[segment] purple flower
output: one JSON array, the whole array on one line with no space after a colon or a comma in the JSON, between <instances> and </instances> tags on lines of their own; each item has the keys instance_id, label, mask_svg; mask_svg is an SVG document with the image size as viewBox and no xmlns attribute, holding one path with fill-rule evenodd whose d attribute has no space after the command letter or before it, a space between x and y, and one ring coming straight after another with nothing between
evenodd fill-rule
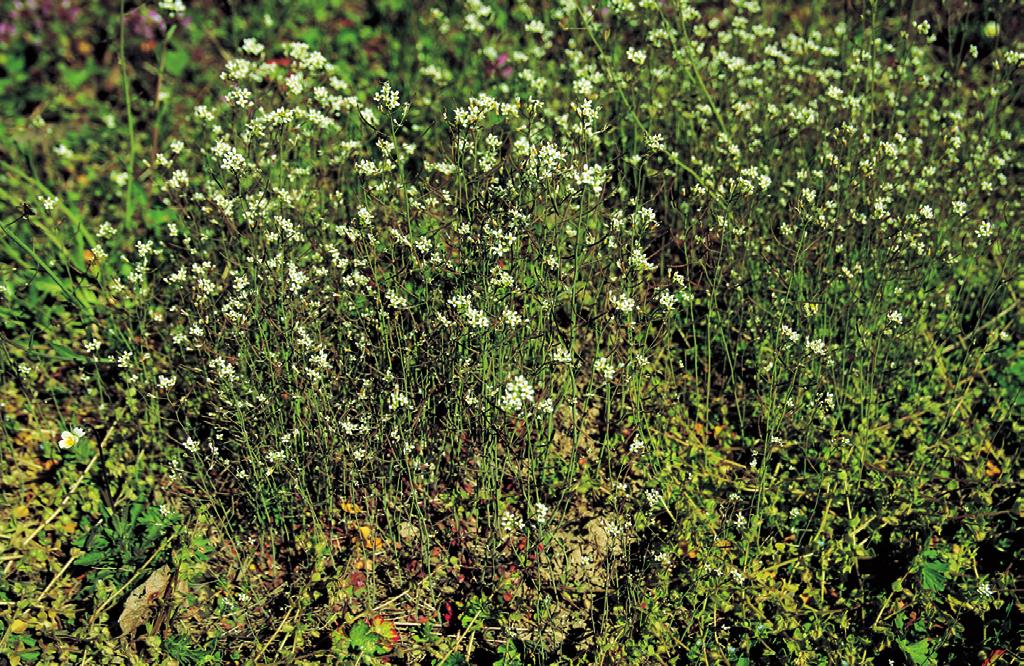
<instances>
[{"instance_id":1,"label":"purple flower","mask_svg":"<svg viewBox=\"0 0 1024 666\"><path fill-rule=\"evenodd\" d=\"M494 76L496 73L504 79L510 78L513 72L513 67L509 63L509 56L506 52L502 52L495 60L485 64L485 72L487 76Z\"/></svg>"},{"instance_id":2,"label":"purple flower","mask_svg":"<svg viewBox=\"0 0 1024 666\"><path fill-rule=\"evenodd\" d=\"M8 41L19 32L19 28L28 33L26 37L35 41L32 35L40 36L51 33L48 29L54 22L65 23L72 23L77 19L82 10L75 0L14 0L7 15L0 23L0 41Z\"/></svg>"},{"instance_id":3,"label":"purple flower","mask_svg":"<svg viewBox=\"0 0 1024 666\"><path fill-rule=\"evenodd\" d=\"M136 8L126 13L125 18L126 24L131 33L146 40L152 40L163 34L167 28L166 22L158 11L150 9Z\"/></svg>"}]
</instances>

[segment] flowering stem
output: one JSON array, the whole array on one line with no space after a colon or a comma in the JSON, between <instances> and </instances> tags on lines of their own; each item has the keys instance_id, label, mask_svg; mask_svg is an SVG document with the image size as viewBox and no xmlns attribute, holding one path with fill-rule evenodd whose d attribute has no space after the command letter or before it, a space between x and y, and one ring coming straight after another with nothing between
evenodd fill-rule
<instances>
[{"instance_id":1,"label":"flowering stem","mask_svg":"<svg viewBox=\"0 0 1024 666\"><path fill-rule=\"evenodd\" d=\"M155 162L157 151L158 153L159 140L161 92L164 72L166 63L167 53L171 39L178 25L172 25L167 31L163 41L163 46L159 62L157 78L155 90L153 123L151 140L152 148L152 155L151 160Z\"/></svg>"},{"instance_id":2,"label":"flowering stem","mask_svg":"<svg viewBox=\"0 0 1024 666\"><path fill-rule=\"evenodd\" d=\"M128 171L129 177L125 197L125 212L124 223L126 228L130 228L133 212L133 205L132 186L135 178L134 165L136 145L132 107L125 50L125 30L126 26L125 5L125 0L120 1L120 16L119 55L120 72L128 125L129 141Z\"/></svg>"}]
</instances>

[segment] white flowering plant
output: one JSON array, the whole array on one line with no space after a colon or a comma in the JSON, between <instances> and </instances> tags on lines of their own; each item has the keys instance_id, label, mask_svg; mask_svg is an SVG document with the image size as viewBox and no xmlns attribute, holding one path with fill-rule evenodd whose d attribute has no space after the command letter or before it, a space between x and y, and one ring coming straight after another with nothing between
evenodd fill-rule
<instances>
[{"instance_id":1,"label":"white flowering plant","mask_svg":"<svg viewBox=\"0 0 1024 666\"><path fill-rule=\"evenodd\" d=\"M331 4L304 0L294 12L267 2L240 7L212 60L185 67L169 29L147 69L127 33L119 50L124 98L96 126L91 143L37 115L14 128L2 201L23 203L3 228L4 397L18 393L4 427L26 467L52 466L86 527L78 543L90 546L125 502L150 494L149 524L117 528L148 551L87 573L88 622L65 621L78 636L108 637L95 619L120 606L165 563L180 577L154 597L145 660L196 660L201 649L256 662L467 663L681 663L868 662L957 663L1017 651L1021 572L1010 543L1020 529L1021 313L1020 38L992 12L900 15L738 0L721 7L692 2L498 3L476 0L444 9L389 3L344 15ZM5 559L25 535L0 540L0 562L17 561L16 574L0 582L0 600L45 598L68 571L32 578L27 558ZM204 3L160 2L155 7L179 23L228 20ZM97 142L128 151L97 183L79 172ZM47 619L0 629L62 646ZM31 494L1 480L14 525ZM65 552L43 522L38 538ZM34 440L53 460L34 461ZM93 561L67 544L81 568Z\"/></svg>"}]
</instances>

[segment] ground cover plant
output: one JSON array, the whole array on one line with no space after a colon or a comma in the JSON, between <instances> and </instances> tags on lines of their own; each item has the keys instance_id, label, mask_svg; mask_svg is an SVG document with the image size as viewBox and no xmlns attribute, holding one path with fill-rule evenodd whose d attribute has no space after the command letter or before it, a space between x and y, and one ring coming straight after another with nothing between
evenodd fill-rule
<instances>
[{"instance_id":1,"label":"ground cover plant","mask_svg":"<svg viewBox=\"0 0 1024 666\"><path fill-rule=\"evenodd\" d=\"M1021 252L1022 10L1000 2L785 3L628 0L506 3L215 2L101 3L29 0L0 5L0 331L0 452L0 652L11 664L386 664L1016 664L1024 653L1021 587L1023 369Z\"/></svg>"}]
</instances>

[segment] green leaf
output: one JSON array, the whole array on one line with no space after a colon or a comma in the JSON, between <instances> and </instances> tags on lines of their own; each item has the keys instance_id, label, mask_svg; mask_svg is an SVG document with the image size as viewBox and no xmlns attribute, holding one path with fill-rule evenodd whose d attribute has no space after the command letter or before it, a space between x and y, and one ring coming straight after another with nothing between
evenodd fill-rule
<instances>
[{"instance_id":1,"label":"green leaf","mask_svg":"<svg viewBox=\"0 0 1024 666\"><path fill-rule=\"evenodd\" d=\"M87 362L89 358L78 353L65 345L58 343L52 343L52 347L55 352L56 357L65 360L72 360L78 362Z\"/></svg>"},{"instance_id":2,"label":"green leaf","mask_svg":"<svg viewBox=\"0 0 1024 666\"><path fill-rule=\"evenodd\" d=\"M502 656L499 660L495 662L494 666L522 666L523 663L518 650L513 643L506 643L498 649L498 654Z\"/></svg>"},{"instance_id":3,"label":"green leaf","mask_svg":"<svg viewBox=\"0 0 1024 666\"><path fill-rule=\"evenodd\" d=\"M93 70L90 66L78 69L73 69L69 67L61 66L61 77L64 84L72 90L77 90L85 84L93 74Z\"/></svg>"},{"instance_id":4,"label":"green leaf","mask_svg":"<svg viewBox=\"0 0 1024 666\"><path fill-rule=\"evenodd\" d=\"M902 650L915 666L935 666L937 663L937 653L932 647L930 639L926 638L911 644L904 640L900 640L899 644Z\"/></svg>"},{"instance_id":5,"label":"green leaf","mask_svg":"<svg viewBox=\"0 0 1024 666\"><path fill-rule=\"evenodd\" d=\"M51 278L40 278L32 281L32 287L41 292L54 296L61 295L67 291L55 280Z\"/></svg>"},{"instance_id":6,"label":"green leaf","mask_svg":"<svg viewBox=\"0 0 1024 666\"><path fill-rule=\"evenodd\" d=\"M372 632L369 626L364 622L360 621L353 625L349 633L349 643L352 648L360 652L370 654L377 654L381 647L378 642L378 636Z\"/></svg>"},{"instance_id":7,"label":"green leaf","mask_svg":"<svg viewBox=\"0 0 1024 666\"><path fill-rule=\"evenodd\" d=\"M12 78L25 72L26 61L25 56L11 56L3 57L0 62L7 71L8 76Z\"/></svg>"},{"instance_id":8,"label":"green leaf","mask_svg":"<svg viewBox=\"0 0 1024 666\"><path fill-rule=\"evenodd\" d=\"M172 49L167 51L164 63L165 68L168 74L177 79L182 76L190 60L188 52L181 50Z\"/></svg>"},{"instance_id":9,"label":"green leaf","mask_svg":"<svg viewBox=\"0 0 1024 666\"><path fill-rule=\"evenodd\" d=\"M105 550L95 550L85 554L76 559L74 563L77 566L94 566L107 558L108 552Z\"/></svg>"},{"instance_id":10,"label":"green leaf","mask_svg":"<svg viewBox=\"0 0 1024 666\"><path fill-rule=\"evenodd\" d=\"M460 654L452 654L437 666L465 666L467 663L464 657Z\"/></svg>"},{"instance_id":11,"label":"green leaf","mask_svg":"<svg viewBox=\"0 0 1024 666\"><path fill-rule=\"evenodd\" d=\"M921 554L924 560L920 568L923 589L938 592L944 591L946 584L946 576L949 566L940 559L940 555L937 551L929 550Z\"/></svg>"}]
</instances>

